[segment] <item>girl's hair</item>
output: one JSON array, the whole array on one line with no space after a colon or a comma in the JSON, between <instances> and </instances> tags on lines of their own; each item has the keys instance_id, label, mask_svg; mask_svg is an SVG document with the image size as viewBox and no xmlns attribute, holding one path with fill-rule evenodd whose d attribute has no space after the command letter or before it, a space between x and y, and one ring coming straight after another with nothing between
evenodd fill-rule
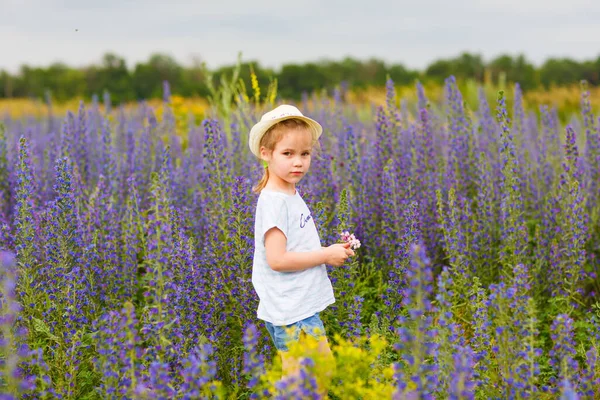
<instances>
[{"instance_id":1,"label":"girl's hair","mask_svg":"<svg viewBox=\"0 0 600 400\"><path fill-rule=\"evenodd\" d=\"M291 118L279 122L270 127L261 139L259 149L263 146L270 151L274 150L276 145L282 138L285 132L290 130L305 129L309 129L309 125L301 119ZM259 182L253 189L253 193L259 193L267 184L269 177L269 171L266 165L263 169L263 175Z\"/></svg>"}]
</instances>

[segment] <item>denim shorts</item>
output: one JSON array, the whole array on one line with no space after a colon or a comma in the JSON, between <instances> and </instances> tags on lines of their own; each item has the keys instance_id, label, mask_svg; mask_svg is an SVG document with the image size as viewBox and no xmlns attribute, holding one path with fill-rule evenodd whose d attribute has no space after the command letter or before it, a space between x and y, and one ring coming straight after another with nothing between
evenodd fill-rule
<instances>
[{"instance_id":1,"label":"denim shorts","mask_svg":"<svg viewBox=\"0 0 600 400\"><path fill-rule=\"evenodd\" d=\"M289 325L279 326L275 326L269 322L265 321L266 327L277 349L281 351L288 351L288 344L294 342L298 342L302 331L318 340L322 337L325 337L325 329L318 312L312 316L306 318L302 320Z\"/></svg>"}]
</instances>

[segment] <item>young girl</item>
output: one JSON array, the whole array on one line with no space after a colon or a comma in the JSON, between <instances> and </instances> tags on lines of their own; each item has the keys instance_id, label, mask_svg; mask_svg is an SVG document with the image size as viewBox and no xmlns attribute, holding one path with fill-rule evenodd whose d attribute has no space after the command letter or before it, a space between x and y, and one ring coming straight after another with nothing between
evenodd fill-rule
<instances>
[{"instance_id":1,"label":"young girl","mask_svg":"<svg viewBox=\"0 0 600 400\"><path fill-rule=\"evenodd\" d=\"M252 282L259 298L257 317L265 322L266 327L282 359L283 375L290 375L299 372L298 360L286 354L290 342L302 342L304 335L310 335L319 341L319 349L327 358L332 356L319 313L335 301L332 286L327 274L325 264L340 266L354 253L349 244L335 244L328 247L321 247L320 238L310 211L295 187L309 170L312 150L322 132L321 124L306 117L294 106L282 105L263 115L261 119L250 131L249 146L254 155L261 159L265 168L263 177L253 191L259 194L255 217L255 247L252 276Z\"/></svg>"}]
</instances>

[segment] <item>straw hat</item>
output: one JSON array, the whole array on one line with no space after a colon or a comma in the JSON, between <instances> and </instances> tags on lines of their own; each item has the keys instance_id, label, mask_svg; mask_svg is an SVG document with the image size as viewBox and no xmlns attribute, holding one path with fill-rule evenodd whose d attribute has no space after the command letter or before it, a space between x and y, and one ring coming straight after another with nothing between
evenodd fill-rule
<instances>
[{"instance_id":1,"label":"straw hat","mask_svg":"<svg viewBox=\"0 0 600 400\"><path fill-rule=\"evenodd\" d=\"M305 121L308 125L314 141L318 140L318 139L322 133L322 126L314 120L303 115L296 107L289 105L282 105L268 112L262 116L260 121L253 126L250 132L249 139L249 145L250 149L255 156L260 158L260 142L265 133L274 125L279 122L288 119L296 118Z\"/></svg>"}]
</instances>

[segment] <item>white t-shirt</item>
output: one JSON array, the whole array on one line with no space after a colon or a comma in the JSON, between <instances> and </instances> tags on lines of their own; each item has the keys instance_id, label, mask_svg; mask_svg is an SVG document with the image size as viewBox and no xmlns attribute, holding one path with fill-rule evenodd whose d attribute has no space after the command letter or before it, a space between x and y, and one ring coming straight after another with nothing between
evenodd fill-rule
<instances>
[{"instance_id":1,"label":"white t-shirt","mask_svg":"<svg viewBox=\"0 0 600 400\"><path fill-rule=\"evenodd\" d=\"M294 252L308 252L322 249L320 239L310 211L298 192L294 195L263 189L258 198L255 219L255 246L252 275L252 283L259 298L257 317L276 326L288 325L297 322L325 309L329 305L335 302L333 289L324 264L300 271L292 272L276 272L267 264L264 235L269 229L276 227L282 231L287 239L286 250Z\"/></svg>"}]
</instances>

